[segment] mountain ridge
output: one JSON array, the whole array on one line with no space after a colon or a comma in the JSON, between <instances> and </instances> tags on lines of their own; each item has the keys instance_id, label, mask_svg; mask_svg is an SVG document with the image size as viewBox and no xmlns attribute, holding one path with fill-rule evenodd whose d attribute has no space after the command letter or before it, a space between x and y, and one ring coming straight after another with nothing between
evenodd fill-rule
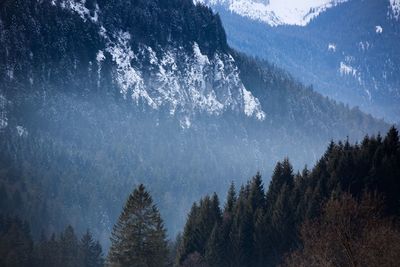
<instances>
[{"instance_id":1,"label":"mountain ridge","mask_svg":"<svg viewBox=\"0 0 400 267\"><path fill-rule=\"evenodd\" d=\"M8 0L0 3L0 53L0 122L7 127L0 128L0 184L20 197L23 204L14 211L29 221L37 239L42 229L55 233L70 223L79 233L90 227L106 247L111 227L130 188L144 182L157 197L171 235L176 234L181 227L191 203L211 187L219 193L232 181L239 182L253 174L256 169L268 174L275 162L290 154L297 169L318 159L329 139L358 139L364 135L386 130L389 126L385 122L324 97L298 82L287 73L269 64L237 52L226 44L225 33L217 17L210 9L187 0L173 0L87 1L73 1L85 5L74 6L72 12L67 6L72 0L64 1ZM255 100L250 107L258 100L265 117L257 118L257 114L245 109L245 97ZM208 106L206 99L229 100L229 90L234 101L226 109L213 101ZM185 100L206 100L203 102L179 102L182 94ZM191 98L190 92L197 92L205 98ZM100 23L104 25L107 38L103 38ZM159 106L156 98L160 96L163 101ZM180 88L175 94L172 88ZM168 86L177 83L183 86Z\"/></svg>"},{"instance_id":2,"label":"mountain ridge","mask_svg":"<svg viewBox=\"0 0 400 267\"><path fill-rule=\"evenodd\" d=\"M398 122L399 114L398 104L399 100L399 80L396 75L399 61L397 43L400 37L400 32L395 1L382 0L378 1L366 1L352 0L328 9L312 20L306 26L286 25L271 27L266 24L233 13L226 8L215 6L214 10L219 12L228 35L228 40L231 46L240 51L268 60L274 64L287 70L304 84L311 84L317 92L351 106L358 106L364 111L394 123Z\"/></svg>"},{"instance_id":3,"label":"mountain ridge","mask_svg":"<svg viewBox=\"0 0 400 267\"><path fill-rule=\"evenodd\" d=\"M247 0L195 0L194 3L201 3L214 8L219 9L223 8L242 16L268 24L269 26L290 25L305 26L308 24L320 14L331 8L341 4L349 0L324 0L302 1L281 1L271 0L267 1Z\"/></svg>"}]
</instances>

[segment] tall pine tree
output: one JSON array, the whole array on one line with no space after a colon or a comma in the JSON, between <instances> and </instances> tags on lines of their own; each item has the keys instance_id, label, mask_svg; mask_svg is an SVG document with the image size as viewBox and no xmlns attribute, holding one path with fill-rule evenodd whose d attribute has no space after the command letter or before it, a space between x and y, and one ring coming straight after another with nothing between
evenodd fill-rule
<instances>
[{"instance_id":1,"label":"tall pine tree","mask_svg":"<svg viewBox=\"0 0 400 267\"><path fill-rule=\"evenodd\" d=\"M123 210L116 224L113 229L111 240L112 244L108 256L108 263L110 266L127 267L161 267L166 265L168 256L166 237L166 232L160 214L151 197L142 184L140 184L129 197Z\"/></svg>"},{"instance_id":2,"label":"tall pine tree","mask_svg":"<svg viewBox=\"0 0 400 267\"><path fill-rule=\"evenodd\" d=\"M81 256L83 263L84 266L89 267L99 267L103 266L103 263L102 250L100 245L99 242L94 240L92 234L88 231L87 231L80 240Z\"/></svg>"}]
</instances>

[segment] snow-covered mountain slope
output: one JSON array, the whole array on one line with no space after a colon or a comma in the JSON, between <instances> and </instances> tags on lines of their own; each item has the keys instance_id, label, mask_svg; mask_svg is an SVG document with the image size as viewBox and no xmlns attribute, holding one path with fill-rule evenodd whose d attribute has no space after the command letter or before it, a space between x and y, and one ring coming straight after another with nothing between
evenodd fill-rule
<instances>
[{"instance_id":1,"label":"snow-covered mountain slope","mask_svg":"<svg viewBox=\"0 0 400 267\"><path fill-rule=\"evenodd\" d=\"M239 15L247 17L251 19L266 23L272 26L283 25L294 25L305 26L313 19L326 10L349 0L263 0L193 0L197 3L201 3L216 8L224 8Z\"/></svg>"},{"instance_id":2,"label":"snow-covered mountain slope","mask_svg":"<svg viewBox=\"0 0 400 267\"><path fill-rule=\"evenodd\" d=\"M99 75L99 83L101 79L101 71L103 62L107 57L113 62L114 80L124 98L132 99L135 104L143 103L154 110L167 109L171 115L177 114L181 119L182 127L191 127L191 117L198 113L206 113L212 115L219 115L228 110L243 114L261 121L265 119L265 114L258 100L244 86L239 77L239 72L233 57L226 51L216 50L208 55L204 53L195 41L191 42L189 49L173 43L162 47L156 45L152 47L145 43L136 43L130 33L120 28L109 29L105 23L104 14L97 3L90 9L85 0L51 0L51 5L55 8L59 8L79 15L83 23L93 24L93 27L98 29L98 34L104 47L96 52L96 63ZM93 59L90 64L95 64Z\"/></svg>"},{"instance_id":3,"label":"snow-covered mountain slope","mask_svg":"<svg viewBox=\"0 0 400 267\"><path fill-rule=\"evenodd\" d=\"M287 70L302 82L306 84L312 84L315 90L338 101L344 102L352 106L358 106L365 111L392 122L398 122L400 118L400 79L398 74L400 63L400 33L399 12L400 2L396 0L351 0L332 7L321 13L306 25L301 27L297 25L280 25L273 27L264 22L231 12L228 7L210 5L219 12L227 32L229 42L236 48L250 54L266 59Z\"/></svg>"}]
</instances>

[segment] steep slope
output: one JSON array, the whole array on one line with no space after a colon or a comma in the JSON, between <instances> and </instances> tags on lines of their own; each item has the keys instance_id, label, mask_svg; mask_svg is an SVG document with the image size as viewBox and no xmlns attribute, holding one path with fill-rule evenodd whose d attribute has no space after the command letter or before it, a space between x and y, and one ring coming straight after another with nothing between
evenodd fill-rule
<instances>
[{"instance_id":1,"label":"steep slope","mask_svg":"<svg viewBox=\"0 0 400 267\"><path fill-rule=\"evenodd\" d=\"M59 230L69 223L81 232L89 226L106 245L113 224L127 195L135 184L142 182L148 186L164 214L171 235L180 229L191 202L210 189L220 192L233 180L239 181L257 169L268 173L276 160L290 154L296 166L311 163L321 154L325 143L331 139L358 138L368 133L386 130L388 124L327 99L298 83L284 71L236 52L229 47L218 16L213 14L209 8L184 0L78 1L68 0L40 1L6 0L0 4L0 149L0 181L7 193L5 200L9 210L28 218L37 237L42 230L48 233Z\"/></svg>"},{"instance_id":2,"label":"steep slope","mask_svg":"<svg viewBox=\"0 0 400 267\"><path fill-rule=\"evenodd\" d=\"M195 0L195 3L200 3L211 6L218 9L223 8L235 14L266 23L271 26L286 25L294 25L305 26L313 19L323 12L330 8L334 7L349 0L314 0L310 1L302 0L284 0L286 1L278 0L268 0L264 1L256 0Z\"/></svg>"},{"instance_id":3,"label":"steep slope","mask_svg":"<svg viewBox=\"0 0 400 267\"><path fill-rule=\"evenodd\" d=\"M398 75L400 59L399 54L400 27L398 12L398 1L380 0L376 1L370 0L352 0L334 6L321 13L307 23L292 25L279 25L275 27L270 26L263 20L251 18L239 12L234 12L225 6L209 4L219 11L228 34L229 41L232 46L247 53L266 59L287 70L304 83L313 85L317 91L332 98L349 104L353 106L359 106L363 110L393 122L398 122L400 117L399 105L400 101L400 81Z\"/></svg>"}]
</instances>

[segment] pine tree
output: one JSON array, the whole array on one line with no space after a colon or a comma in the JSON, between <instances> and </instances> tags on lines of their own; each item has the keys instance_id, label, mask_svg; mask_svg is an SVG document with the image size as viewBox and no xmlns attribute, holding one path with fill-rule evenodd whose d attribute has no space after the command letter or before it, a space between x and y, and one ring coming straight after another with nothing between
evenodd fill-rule
<instances>
[{"instance_id":1,"label":"pine tree","mask_svg":"<svg viewBox=\"0 0 400 267\"><path fill-rule=\"evenodd\" d=\"M232 182L230 186L228 191L227 198L224 208L224 217L225 215L226 214L232 214L234 210L236 203L236 193L235 184Z\"/></svg>"},{"instance_id":2,"label":"pine tree","mask_svg":"<svg viewBox=\"0 0 400 267\"><path fill-rule=\"evenodd\" d=\"M75 234L74 230L72 226L68 226L62 234L60 238L60 254L62 266L70 267L81 266L82 262L79 254L79 244L77 236Z\"/></svg>"},{"instance_id":3,"label":"pine tree","mask_svg":"<svg viewBox=\"0 0 400 267\"><path fill-rule=\"evenodd\" d=\"M384 143L385 149L388 153L389 155L398 152L400 148L399 138L399 134L397 129L393 126L394 127L391 127L384 140Z\"/></svg>"},{"instance_id":4,"label":"pine tree","mask_svg":"<svg viewBox=\"0 0 400 267\"><path fill-rule=\"evenodd\" d=\"M95 241L92 235L88 230L82 237L80 241L80 245L81 255L83 263L83 266L88 267L98 267L103 266L102 250L100 245L99 242Z\"/></svg>"},{"instance_id":5,"label":"pine tree","mask_svg":"<svg viewBox=\"0 0 400 267\"><path fill-rule=\"evenodd\" d=\"M191 254L197 252L203 257L204 257L206 251L206 247L212 231L215 224L220 224L222 220L221 211L219 207L219 200L217 195L214 193L212 197L208 196L200 200L199 205L194 204L191 211L187 222L185 226L184 232L182 238L182 243L179 252L177 261L181 265L185 259Z\"/></svg>"},{"instance_id":6,"label":"pine tree","mask_svg":"<svg viewBox=\"0 0 400 267\"><path fill-rule=\"evenodd\" d=\"M268 191L266 195L266 200L267 212L269 216L272 216L274 206L283 185L286 184L291 188L292 188L294 184L294 180L293 169L287 157L282 163L278 162L274 170Z\"/></svg>"},{"instance_id":7,"label":"pine tree","mask_svg":"<svg viewBox=\"0 0 400 267\"><path fill-rule=\"evenodd\" d=\"M233 266L252 266L254 247L253 236L254 232L253 215L251 211L247 202L248 190L244 187L243 187L240 194L238 199L237 204L235 215L233 219L232 227L230 235L231 240L233 249L232 260L231 262Z\"/></svg>"},{"instance_id":8,"label":"pine tree","mask_svg":"<svg viewBox=\"0 0 400 267\"><path fill-rule=\"evenodd\" d=\"M161 267L166 265L168 254L167 250L166 233L160 214L151 197L142 184L140 184L129 197L123 210L112 232L111 242L112 242L108 258L108 262L110 266L130 267L134 266L147 267Z\"/></svg>"},{"instance_id":9,"label":"pine tree","mask_svg":"<svg viewBox=\"0 0 400 267\"><path fill-rule=\"evenodd\" d=\"M204 257L206 261L210 267L220 267L227 266L224 264L225 250L225 245L223 233L221 231L220 226L216 223L214 226L208 241L206 248L205 257Z\"/></svg>"},{"instance_id":10,"label":"pine tree","mask_svg":"<svg viewBox=\"0 0 400 267\"><path fill-rule=\"evenodd\" d=\"M262 180L262 178L259 172L252 178L252 180L250 186L249 200L249 204L252 211L254 213L259 209L263 210L264 209L265 201L265 195Z\"/></svg>"},{"instance_id":11,"label":"pine tree","mask_svg":"<svg viewBox=\"0 0 400 267\"><path fill-rule=\"evenodd\" d=\"M198 203L194 203L189 213L188 218L185 225L183 234L181 238L181 243L178 250L178 253L176 261L179 266L185 259L188 255L194 252L199 250L199 248L198 243L196 238L197 226L197 221L199 214L199 208L197 204Z\"/></svg>"}]
</instances>

